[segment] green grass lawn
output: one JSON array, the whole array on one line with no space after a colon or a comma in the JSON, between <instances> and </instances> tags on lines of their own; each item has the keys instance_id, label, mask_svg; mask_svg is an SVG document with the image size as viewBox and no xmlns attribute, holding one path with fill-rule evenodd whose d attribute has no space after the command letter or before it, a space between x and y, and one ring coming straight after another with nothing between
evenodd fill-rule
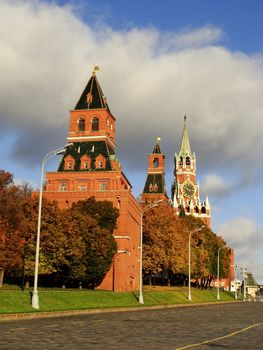
<instances>
[{"instance_id":1,"label":"green grass lawn","mask_svg":"<svg viewBox=\"0 0 263 350\"><path fill-rule=\"evenodd\" d=\"M40 307L40 311L51 311L74 310L101 308L128 307L140 306L137 298L138 294L129 292L113 292L107 291L81 290L70 290L40 289L39 293ZM177 304L190 303L187 298L188 292L187 288L148 288L144 290L144 306ZM7 290L6 289L0 290L0 314L11 313L21 313L36 312L30 305L30 290L22 291L14 288ZM192 303L213 302L217 301L216 296L216 291L201 291L192 288ZM234 301L233 293L225 292L220 292L221 301Z\"/></svg>"}]
</instances>

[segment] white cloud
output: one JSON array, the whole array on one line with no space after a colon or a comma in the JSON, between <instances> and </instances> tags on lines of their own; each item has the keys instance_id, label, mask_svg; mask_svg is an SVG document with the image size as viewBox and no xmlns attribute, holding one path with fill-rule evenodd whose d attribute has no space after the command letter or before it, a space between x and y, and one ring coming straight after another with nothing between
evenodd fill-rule
<instances>
[{"instance_id":1,"label":"white cloud","mask_svg":"<svg viewBox=\"0 0 263 350\"><path fill-rule=\"evenodd\" d=\"M189 29L181 31L179 34L168 34L167 37L164 37L165 47L172 49L172 48L181 49L197 47L201 47L213 44L217 42L222 38L223 34L222 30L220 28L216 28L212 26L204 26L206 27L198 28L193 30Z\"/></svg>"},{"instance_id":2,"label":"white cloud","mask_svg":"<svg viewBox=\"0 0 263 350\"><path fill-rule=\"evenodd\" d=\"M228 182L228 180L223 178L218 175L213 173L214 174L208 174L204 179L202 184L201 185L202 193L204 194L208 194L212 196L219 197L225 197L230 194L231 189L233 188L233 184Z\"/></svg>"},{"instance_id":3,"label":"white cloud","mask_svg":"<svg viewBox=\"0 0 263 350\"><path fill-rule=\"evenodd\" d=\"M227 242L230 241L232 246L235 251L235 263L241 266L246 267L248 271L252 273L258 283L263 283L263 258L262 254L263 248L263 238L262 234L263 227L257 226L254 220L251 218L241 217L243 218L236 218L228 222L225 222L218 230L218 234L222 236Z\"/></svg>"},{"instance_id":4,"label":"white cloud","mask_svg":"<svg viewBox=\"0 0 263 350\"><path fill-rule=\"evenodd\" d=\"M145 157L151 150L156 136L162 136L162 146L167 158L167 169L172 169L172 155L179 147L184 113L188 115L188 125L192 148L197 153L198 163L206 171L215 171L214 167L239 168L241 178L252 166L255 170L259 164L256 150L263 149L263 140L261 136L263 107L262 93L263 89L263 56L254 57L231 51L215 44L223 36L222 29L211 26L173 33L163 33L153 28L138 29L134 28L126 31L116 31L101 22L98 26L83 22L73 11L71 7L64 7L39 1L14 1L2 0L0 7L2 16L0 24L0 70L1 74L0 87L1 100L0 115L3 133L7 128L17 133L17 141L14 146L13 153L18 161L34 164L41 159L43 153L65 142L68 125L68 110L73 108L90 76L92 64L99 64L102 69L98 76L112 111L117 119L117 138L119 158L131 169L145 169ZM208 176L207 185L211 186L211 181ZM217 192L224 189L218 185Z\"/></svg>"}]
</instances>

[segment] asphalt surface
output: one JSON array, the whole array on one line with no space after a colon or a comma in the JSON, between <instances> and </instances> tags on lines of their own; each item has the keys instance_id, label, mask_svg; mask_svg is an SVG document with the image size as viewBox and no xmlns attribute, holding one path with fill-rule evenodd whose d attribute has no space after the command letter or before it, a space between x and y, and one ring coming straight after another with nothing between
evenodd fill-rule
<instances>
[{"instance_id":1,"label":"asphalt surface","mask_svg":"<svg viewBox=\"0 0 263 350\"><path fill-rule=\"evenodd\" d=\"M14 321L5 321L0 323L0 349L10 350L23 349L114 349L134 349L139 350L172 349L263 349L263 302L236 303L211 305L205 305L154 310L146 310L123 312L81 315L47 318L26 319ZM207 344L200 344L207 341ZM194 344L200 345L190 346Z\"/></svg>"}]
</instances>

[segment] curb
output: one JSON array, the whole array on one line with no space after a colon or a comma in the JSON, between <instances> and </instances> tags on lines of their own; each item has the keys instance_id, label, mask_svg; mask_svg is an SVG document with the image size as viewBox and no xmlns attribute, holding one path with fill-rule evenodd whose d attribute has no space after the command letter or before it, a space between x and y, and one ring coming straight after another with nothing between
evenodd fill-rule
<instances>
[{"instance_id":1,"label":"curb","mask_svg":"<svg viewBox=\"0 0 263 350\"><path fill-rule=\"evenodd\" d=\"M204 306L211 305L219 305L231 303L238 303L244 301L222 301L220 302L204 302L200 303L178 304L159 305L151 306L126 307L114 308L91 309L79 310L66 310L62 311L42 312L23 313L9 314L0 314L0 322L8 321L29 319L44 318L48 318L61 317L82 315L108 313L125 312L140 311L151 310L166 309L188 307Z\"/></svg>"}]
</instances>

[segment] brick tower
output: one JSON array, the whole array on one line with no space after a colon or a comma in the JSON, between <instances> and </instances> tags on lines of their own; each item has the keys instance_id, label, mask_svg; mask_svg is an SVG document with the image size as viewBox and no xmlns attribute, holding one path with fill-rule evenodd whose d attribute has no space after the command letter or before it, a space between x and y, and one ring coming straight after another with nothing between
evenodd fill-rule
<instances>
[{"instance_id":1,"label":"brick tower","mask_svg":"<svg viewBox=\"0 0 263 350\"><path fill-rule=\"evenodd\" d=\"M172 186L172 204L177 214L178 214L183 210L186 215L192 215L196 217L201 218L210 228L210 205L207 195L206 200L207 201L201 202L200 198L199 189L199 185L196 181L196 159L195 154L191 151L187 128L186 123L186 115L184 118L184 124L182 136L181 147L178 155L176 152L174 160L175 164L174 177L174 182Z\"/></svg>"},{"instance_id":2,"label":"brick tower","mask_svg":"<svg viewBox=\"0 0 263 350\"><path fill-rule=\"evenodd\" d=\"M165 176L164 169L164 163L165 157L162 153L160 147L160 138L158 137L152 153L148 155L148 173L146 181L143 192L141 195L141 203L144 205L156 202L156 201L163 200L164 202L168 202L168 197L166 191L165 181L164 174Z\"/></svg>"},{"instance_id":3,"label":"brick tower","mask_svg":"<svg viewBox=\"0 0 263 350\"><path fill-rule=\"evenodd\" d=\"M92 76L88 82L74 110L70 111L70 118L69 131L67 140L74 145L67 150L60 162L57 172L46 172L46 188L44 194L49 200L57 201L62 209L71 206L73 202L86 199L93 196L98 200L107 200L112 202L115 207L119 208L120 214L114 234L118 246L118 250L111 268L98 288L119 291L131 291L139 289L140 230L141 207L134 197L131 192L132 187L122 170L121 165L116 156L115 133L115 119L110 110L97 78L95 66Z\"/></svg>"}]
</instances>

